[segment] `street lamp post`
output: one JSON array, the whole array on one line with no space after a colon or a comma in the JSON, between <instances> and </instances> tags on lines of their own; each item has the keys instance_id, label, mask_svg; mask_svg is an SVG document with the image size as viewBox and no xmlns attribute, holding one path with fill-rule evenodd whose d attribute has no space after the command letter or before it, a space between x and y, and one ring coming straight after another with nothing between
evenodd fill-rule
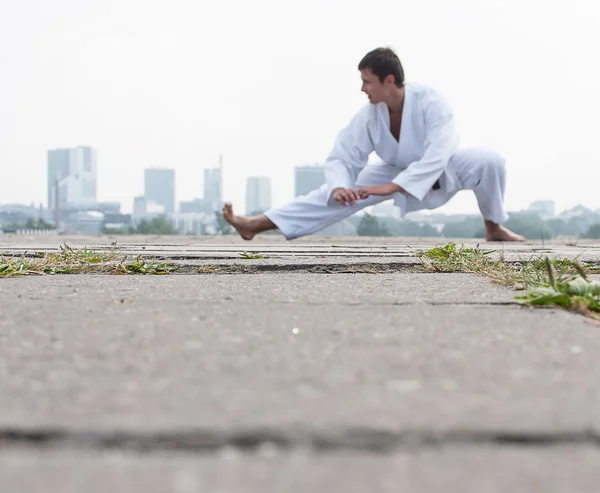
<instances>
[{"instance_id":1,"label":"street lamp post","mask_svg":"<svg viewBox=\"0 0 600 493\"><path fill-rule=\"evenodd\" d=\"M60 174L57 174L55 180L55 228L58 232L60 224L60 186L66 181L68 177L60 179Z\"/></svg>"}]
</instances>

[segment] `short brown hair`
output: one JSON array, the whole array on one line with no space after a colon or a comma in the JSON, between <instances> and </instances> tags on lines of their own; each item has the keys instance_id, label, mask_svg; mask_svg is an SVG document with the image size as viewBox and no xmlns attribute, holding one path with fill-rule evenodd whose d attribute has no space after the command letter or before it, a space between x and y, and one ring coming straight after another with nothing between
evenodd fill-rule
<instances>
[{"instance_id":1,"label":"short brown hair","mask_svg":"<svg viewBox=\"0 0 600 493\"><path fill-rule=\"evenodd\" d=\"M387 76L391 74L395 79L395 83L398 87L402 87L404 84L404 70L399 58L393 50L389 48L378 48L365 55L358 65L358 70L370 69L373 74L377 76L382 83Z\"/></svg>"}]
</instances>

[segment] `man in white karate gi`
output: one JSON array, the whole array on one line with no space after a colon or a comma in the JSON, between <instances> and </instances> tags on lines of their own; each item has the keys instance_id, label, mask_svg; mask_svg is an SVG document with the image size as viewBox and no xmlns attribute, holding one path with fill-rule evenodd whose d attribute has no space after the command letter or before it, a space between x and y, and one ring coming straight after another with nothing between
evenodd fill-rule
<instances>
[{"instance_id":1,"label":"man in white karate gi","mask_svg":"<svg viewBox=\"0 0 600 493\"><path fill-rule=\"evenodd\" d=\"M402 218L406 213L424 209L434 209L446 203L460 190L473 190L485 223L487 241L524 241L523 237L512 232L502 225L508 218L503 203L505 184L505 160L495 152L484 149L460 149L451 108L440 94L428 87L405 81L403 68L397 55L390 48L378 48L367 54L358 66L362 79L362 91L368 96L369 104L363 107L339 134L325 165L326 184L304 196L300 196L282 207L273 208L258 216L246 217L234 215L231 204L226 204L223 210L225 220L234 227L244 239L251 240L257 233L278 228L288 240L312 234L368 206L390 199L401 209ZM374 150L384 164L367 164L368 158Z\"/></svg>"}]
</instances>

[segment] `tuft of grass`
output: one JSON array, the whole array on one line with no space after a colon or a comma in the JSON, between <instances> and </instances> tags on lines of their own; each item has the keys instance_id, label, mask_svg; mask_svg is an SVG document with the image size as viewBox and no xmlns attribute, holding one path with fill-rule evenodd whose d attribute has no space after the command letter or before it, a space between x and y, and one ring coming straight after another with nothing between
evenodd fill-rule
<instances>
[{"instance_id":1,"label":"tuft of grass","mask_svg":"<svg viewBox=\"0 0 600 493\"><path fill-rule=\"evenodd\" d=\"M496 251L493 250L480 250L478 244L475 249L471 248L465 248L463 243L459 248L455 243L451 242L444 246L421 252L417 252L417 257L426 269L435 272L474 272L479 273L489 268L492 263L487 257Z\"/></svg>"},{"instance_id":2,"label":"tuft of grass","mask_svg":"<svg viewBox=\"0 0 600 493\"><path fill-rule=\"evenodd\" d=\"M479 245L475 248L458 247L453 242L446 245L422 252L417 252L417 257L426 270L437 272L461 272L474 273L487 276L495 283L517 290L527 290L527 295L515 297L518 303L532 305L555 305L567 308L577 312L596 317L596 313L600 311L600 283L588 280L588 275L598 272L598 267L580 263L574 260L564 259L550 259L546 257L532 257L529 261L512 263L506 263L502 257L495 261L488 256L495 251L479 249Z\"/></svg>"},{"instance_id":3,"label":"tuft of grass","mask_svg":"<svg viewBox=\"0 0 600 493\"><path fill-rule=\"evenodd\" d=\"M481 274L491 278L495 283L518 290L528 289L541 284L548 284L549 280L548 272L545 266L547 261L553 265L555 274L559 282L571 280L579 274L580 270L589 274L596 272L597 267L567 259L557 259L547 260L544 256L532 257L526 261L507 263L502 256L495 261L489 257L496 250L481 250L478 244L476 248L459 247L454 243L449 243L444 246L421 252L416 253L417 257L426 270L437 272L464 272Z\"/></svg>"},{"instance_id":4,"label":"tuft of grass","mask_svg":"<svg viewBox=\"0 0 600 493\"><path fill-rule=\"evenodd\" d=\"M576 264L575 265L580 277L562 282L557 279L553 264L546 257L545 266L549 282L547 285L540 285L529 290L525 295L516 297L516 302L527 305L554 305L566 308L572 311L600 320L600 282L589 280L583 268Z\"/></svg>"},{"instance_id":5,"label":"tuft of grass","mask_svg":"<svg viewBox=\"0 0 600 493\"><path fill-rule=\"evenodd\" d=\"M30 256L24 255L17 257L0 257L0 277L10 277L28 275L41 275L91 273L134 274L165 274L173 271L177 267L164 263L159 263L153 260L148 261L138 256L133 261L129 261L127 256L120 254L115 247L108 251L98 251L85 247L77 251L66 244L61 246L59 252L53 253L42 253L38 252Z\"/></svg>"},{"instance_id":6,"label":"tuft of grass","mask_svg":"<svg viewBox=\"0 0 600 493\"><path fill-rule=\"evenodd\" d=\"M595 273L596 268L587 264L579 263L577 261L568 259L551 259L539 256L530 258L528 261L512 263L513 264L504 263L491 270L488 275L496 283L518 290L525 290L534 288L541 285L548 285L551 281L549 272L546 267L547 262L552 266L554 275L557 281L562 283L572 281L582 272L589 274Z\"/></svg>"},{"instance_id":7,"label":"tuft of grass","mask_svg":"<svg viewBox=\"0 0 600 493\"><path fill-rule=\"evenodd\" d=\"M246 259L262 259L264 258L263 255L262 255L258 253L251 253L244 251L244 252L240 254L241 258Z\"/></svg>"},{"instance_id":8,"label":"tuft of grass","mask_svg":"<svg viewBox=\"0 0 600 493\"><path fill-rule=\"evenodd\" d=\"M589 274L600 274L600 265L588 265L590 264L586 265L586 272Z\"/></svg>"},{"instance_id":9,"label":"tuft of grass","mask_svg":"<svg viewBox=\"0 0 600 493\"><path fill-rule=\"evenodd\" d=\"M167 263L159 263L153 260L148 261L138 255L133 262L128 263L123 261L113 268L113 274L145 274L164 275L176 270L176 266L171 265Z\"/></svg>"}]
</instances>

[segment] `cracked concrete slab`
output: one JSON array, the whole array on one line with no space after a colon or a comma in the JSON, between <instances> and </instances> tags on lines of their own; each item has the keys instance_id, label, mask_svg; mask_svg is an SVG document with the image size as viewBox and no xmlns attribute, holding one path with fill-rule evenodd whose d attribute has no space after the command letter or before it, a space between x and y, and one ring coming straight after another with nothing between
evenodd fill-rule
<instances>
[{"instance_id":1,"label":"cracked concrete slab","mask_svg":"<svg viewBox=\"0 0 600 493\"><path fill-rule=\"evenodd\" d=\"M586 447L562 447L533 451L520 448L479 448L463 447L407 453L398 453L387 456L344 454L317 456L301 451L290 454L280 454L266 447L259 455L250 456L229 450L218 456L198 457L158 454L147 456L131 456L115 452L99 454L65 452L53 454L12 452L0 454L0 484L3 492L46 493L51 484L53 492L70 493L140 492L149 493L189 493L202 491L218 493L296 493L327 491L333 493L396 492L400 491L436 493L526 493L533 492L556 493L596 493L598 488L598 472L600 468L600 451Z\"/></svg>"},{"instance_id":2,"label":"cracked concrete slab","mask_svg":"<svg viewBox=\"0 0 600 493\"><path fill-rule=\"evenodd\" d=\"M267 280L251 285L253 277L231 276L228 290L227 277L182 278L73 276L18 279L2 284L5 296L11 297L0 320L0 424L18 427L57 426L110 429L163 429L195 427L284 426L298 424L339 427L364 424L391 429L436 429L469 428L525 430L578 430L600 425L600 396L596 375L600 373L600 338L588 319L556 309L540 310L488 304L494 295L467 306L449 289L452 276L440 275L438 295L432 286L428 301L447 300L447 305L422 304L412 293L423 293L428 284L408 275L404 283L389 278L390 302L401 297L407 304L379 304L378 276L369 276L366 292L351 293L356 276L304 276L304 289L292 276L288 279L291 291ZM86 287L70 292L64 282L90 282L89 290L99 297L85 295ZM472 292L488 281L473 277ZM220 294L212 297L203 282ZM244 292L257 291L245 299Z\"/></svg>"},{"instance_id":3,"label":"cracked concrete slab","mask_svg":"<svg viewBox=\"0 0 600 493\"><path fill-rule=\"evenodd\" d=\"M0 284L0 297L8 303L20 303L22 307L30 301L53 304L55 300L64 299L88 304L124 301L128 303L164 302L178 304L201 303L245 303L256 302L267 305L277 303L340 304L399 304L422 303L445 304L470 304L479 303L496 304L511 303L517 293L494 284L486 277L468 274L397 273L393 274L344 274L306 275L295 273L269 274L261 273L250 276L219 275L173 276L129 276L63 275L51 277L25 277L4 279Z\"/></svg>"}]
</instances>

